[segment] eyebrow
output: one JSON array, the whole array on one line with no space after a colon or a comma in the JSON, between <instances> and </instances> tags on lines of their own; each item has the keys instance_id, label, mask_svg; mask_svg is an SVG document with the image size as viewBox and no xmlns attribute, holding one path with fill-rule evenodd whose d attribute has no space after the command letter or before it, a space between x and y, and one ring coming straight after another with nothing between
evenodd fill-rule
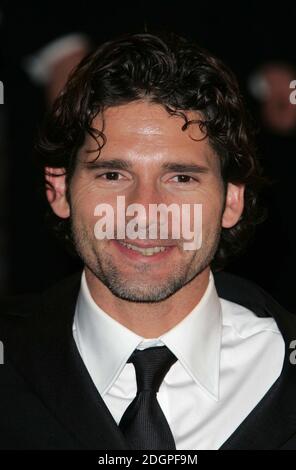
<instances>
[{"instance_id":1,"label":"eyebrow","mask_svg":"<svg viewBox=\"0 0 296 470\"><path fill-rule=\"evenodd\" d=\"M104 169L108 169L119 170L117 169L126 170L131 169L132 167L131 163L125 160L121 159L111 159L109 160L97 160L93 161L85 162L83 164L86 168L92 170Z\"/></svg>"},{"instance_id":2,"label":"eyebrow","mask_svg":"<svg viewBox=\"0 0 296 470\"><path fill-rule=\"evenodd\" d=\"M184 173L182 172L201 173L209 173L209 168L205 166L193 163L187 163L189 164L184 163L172 162L167 162L162 165L163 168L173 172L177 172Z\"/></svg>"},{"instance_id":3,"label":"eyebrow","mask_svg":"<svg viewBox=\"0 0 296 470\"><path fill-rule=\"evenodd\" d=\"M92 170L104 169L119 170L128 170L132 169L133 164L123 159L112 159L108 160L98 160L86 162L82 163L87 169ZM204 174L209 173L210 169L208 167L194 163L166 162L162 164L162 169L168 170L168 171L184 173L188 172L193 173L202 173Z\"/></svg>"}]
</instances>

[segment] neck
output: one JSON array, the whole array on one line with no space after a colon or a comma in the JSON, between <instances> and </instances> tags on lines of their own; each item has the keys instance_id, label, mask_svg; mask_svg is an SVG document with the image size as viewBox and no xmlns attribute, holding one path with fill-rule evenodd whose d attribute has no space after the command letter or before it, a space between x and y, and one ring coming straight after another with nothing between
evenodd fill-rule
<instances>
[{"instance_id":1,"label":"neck","mask_svg":"<svg viewBox=\"0 0 296 470\"><path fill-rule=\"evenodd\" d=\"M157 338L167 331L171 329L186 317L200 301L204 294L208 285L210 269L208 266L190 282L170 297L160 302L152 303L137 303L124 300L117 297L85 266L85 274L88 287L93 299L98 306L114 319L138 335L147 338Z\"/></svg>"}]
</instances>

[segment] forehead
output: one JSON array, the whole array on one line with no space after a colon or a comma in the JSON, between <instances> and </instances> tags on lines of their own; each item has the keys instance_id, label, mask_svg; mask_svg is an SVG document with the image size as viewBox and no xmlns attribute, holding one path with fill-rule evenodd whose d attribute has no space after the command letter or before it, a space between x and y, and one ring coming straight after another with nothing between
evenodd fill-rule
<instances>
[{"instance_id":1,"label":"forehead","mask_svg":"<svg viewBox=\"0 0 296 470\"><path fill-rule=\"evenodd\" d=\"M185 123L184 117L177 115L170 115L163 106L143 101L138 101L123 105L111 107L105 110L102 116L98 115L93 123L93 127L102 131L106 137L106 143L101 151L100 158L112 157L132 158L139 155L143 156L156 157L162 156L168 158L194 158L207 163L216 163L217 158L209 144L208 139L196 123L191 125L185 130L181 130ZM96 142L88 135L84 146L87 150L96 148ZM197 120L202 118L197 112L189 111L184 113L188 120ZM88 153L90 160L94 155Z\"/></svg>"}]
</instances>

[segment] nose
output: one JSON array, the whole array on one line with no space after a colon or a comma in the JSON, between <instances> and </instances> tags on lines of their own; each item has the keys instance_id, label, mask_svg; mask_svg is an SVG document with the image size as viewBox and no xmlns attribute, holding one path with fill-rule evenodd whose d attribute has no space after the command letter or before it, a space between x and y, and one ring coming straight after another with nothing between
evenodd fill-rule
<instances>
[{"instance_id":1,"label":"nose","mask_svg":"<svg viewBox=\"0 0 296 470\"><path fill-rule=\"evenodd\" d=\"M134 217L136 211L137 218L138 232L140 235L142 231L145 239L148 233L157 233L159 226L159 215L156 211L152 211L152 206L157 207L165 202L161 189L158 187L157 182L153 181L152 178L144 178L138 182L137 185L133 189L126 197L127 219Z\"/></svg>"},{"instance_id":2,"label":"nose","mask_svg":"<svg viewBox=\"0 0 296 470\"><path fill-rule=\"evenodd\" d=\"M161 191L158 187L157 183L150 179L145 178L143 181L139 181L135 187L134 187L132 192L126 195L126 200L127 204L139 204L148 210L150 204L159 204L164 201L162 196Z\"/></svg>"}]
</instances>

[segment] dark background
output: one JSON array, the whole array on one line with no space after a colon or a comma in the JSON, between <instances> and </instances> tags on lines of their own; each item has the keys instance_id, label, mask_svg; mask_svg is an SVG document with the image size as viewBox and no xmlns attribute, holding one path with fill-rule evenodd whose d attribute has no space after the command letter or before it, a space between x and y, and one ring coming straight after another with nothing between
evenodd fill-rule
<instances>
[{"instance_id":1,"label":"dark background","mask_svg":"<svg viewBox=\"0 0 296 470\"><path fill-rule=\"evenodd\" d=\"M94 45L121 33L164 30L177 32L194 39L224 60L235 72L241 85L248 107L252 111L259 128L258 143L258 153L267 173L274 181L274 185L264 193L264 200L269 208L269 218L257 231L257 235L241 258L229 265L228 270L255 281L269 292L286 307L295 312L296 302L294 296L294 267L296 256L294 238L295 166L294 162L296 149L295 130L287 135L278 135L264 127L264 123L260 119L260 105L252 98L247 86L250 75L262 64L269 61L287 62L295 66L296 20L296 3L285 1L273 4L265 2L234 2L166 1L160 2L146 0L134 2L109 2L105 1L89 2L2 2L0 9L2 13L0 26L1 36L1 70L0 79L5 85L5 104L0 106L0 173L1 216L0 223L0 268L1 293L18 293L39 291L76 269L80 264L68 255L47 229L44 218L47 205L43 194L38 158L33 149L37 132L46 108L45 89L33 83L24 68L24 59L55 39L71 32L82 32L88 35Z\"/></svg>"}]
</instances>

